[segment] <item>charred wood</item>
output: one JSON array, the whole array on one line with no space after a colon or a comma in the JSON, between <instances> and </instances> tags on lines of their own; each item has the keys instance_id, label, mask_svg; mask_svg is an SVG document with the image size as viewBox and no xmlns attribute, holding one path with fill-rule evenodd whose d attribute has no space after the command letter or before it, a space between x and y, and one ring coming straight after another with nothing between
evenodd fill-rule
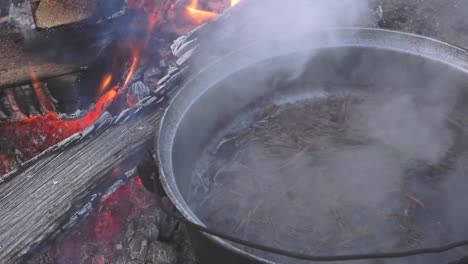
<instances>
[{"instance_id":1,"label":"charred wood","mask_svg":"<svg viewBox=\"0 0 468 264\"><path fill-rule=\"evenodd\" d=\"M64 55L66 51L54 48L52 49L46 48L47 44L43 43L35 47L27 47L31 44L20 35L10 35L5 37L0 38L0 52L3 56L0 56L0 87L7 87L30 82L31 78L31 67L34 67L35 72L40 79L48 78L76 72L83 71L83 67L92 62L97 53L88 51L77 52L78 57L75 62L67 61L60 61L59 58L46 58L45 54L50 54L55 53L55 55L60 54Z\"/></svg>"},{"instance_id":2,"label":"charred wood","mask_svg":"<svg viewBox=\"0 0 468 264\"><path fill-rule=\"evenodd\" d=\"M180 81L173 80L183 77L177 69L173 69L161 84L166 88L156 93L152 90L150 95L140 101L132 108L113 117L108 114L104 115L92 126L47 150L32 160L24 162L14 171L0 179L0 221L9 224L0 226L0 263L15 263L26 258L32 250L42 246L46 239L55 237L71 226L78 220L71 220L77 211L86 210L86 205L104 186L112 186L120 179L109 176L113 169L120 164L124 163L128 166L135 166L144 153L151 149L154 141L155 132L167 101L167 97L172 89L176 90L179 86ZM153 253L146 252L145 243L139 243L139 251L134 253L142 258ZM135 87L135 91L141 96L148 93L147 89L138 83ZM18 153L18 162L22 162L20 153ZM171 80L171 87L165 86ZM3 93L10 90L4 88Z\"/></svg>"},{"instance_id":3,"label":"charred wood","mask_svg":"<svg viewBox=\"0 0 468 264\"><path fill-rule=\"evenodd\" d=\"M115 19L98 24L75 27L61 28L51 31L42 31L40 32L29 30L22 34L18 33L9 33L0 37L0 80L0 88L16 86L31 82L31 73L35 74L37 78L43 81L50 78L86 71L87 67L103 57L100 56L111 44L118 40L128 36L129 32L138 31L121 25L127 25L133 18L135 14L125 14Z\"/></svg>"},{"instance_id":4,"label":"charred wood","mask_svg":"<svg viewBox=\"0 0 468 264\"><path fill-rule=\"evenodd\" d=\"M35 98L34 92L31 85L22 85L24 86L16 87L15 90L15 94L17 98L21 98L20 103L25 111L25 114L29 116L34 115L40 115L41 113L40 107L39 107L38 103Z\"/></svg>"},{"instance_id":5,"label":"charred wood","mask_svg":"<svg viewBox=\"0 0 468 264\"><path fill-rule=\"evenodd\" d=\"M4 92L6 100L4 101L8 103L10 114L11 112L11 119L16 120L21 120L26 118L26 116L21 109L17 100L17 98L14 93L14 89L5 89Z\"/></svg>"},{"instance_id":6,"label":"charred wood","mask_svg":"<svg viewBox=\"0 0 468 264\"><path fill-rule=\"evenodd\" d=\"M53 101L49 93L44 86L44 85L38 82L34 82L32 85L35 96L40 107L42 113L55 112L55 106Z\"/></svg>"},{"instance_id":7,"label":"charred wood","mask_svg":"<svg viewBox=\"0 0 468 264\"><path fill-rule=\"evenodd\" d=\"M78 74L70 74L49 79L47 82L43 82L23 85L12 88L4 88L0 93L0 111L4 114L0 117L0 121L19 121L30 116L36 116L45 114L51 111L56 111L66 117L70 117L78 111L80 102L77 83Z\"/></svg>"},{"instance_id":8,"label":"charred wood","mask_svg":"<svg viewBox=\"0 0 468 264\"><path fill-rule=\"evenodd\" d=\"M77 83L78 74L71 74L49 79L47 82L47 89L51 96L56 102L55 104L59 113L63 113L69 115L76 113L79 109L80 105L80 100Z\"/></svg>"},{"instance_id":9,"label":"charred wood","mask_svg":"<svg viewBox=\"0 0 468 264\"><path fill-rule=\"evenodd\" d=\"M77 210L85 198L91 196L98 186L102 186L107 175L118 165L142 152L152 144L155 127L161 115L161 110L154 110L122 124L113 126L101 131L100 136L95 133L88 134L88 139L83 139L85 134L78 135L56 147L46 152L37 159L26 163L15 173L11 174L0 187L0 221L9 224L0 226L0 237L0 263L15 263L47 237L51 236L61 228L73 212ZM24 232L29 229L34 232Z\"/></svg>"},{"instance_id":10,"label":"charred wood","mask_svg":"<svg viewBox=\"0 0 468 264\"><path fill-rule=\"evenodd\" d=\"M110 16L115 13L117 13L122 9L124 1L122 0L65 0L57 1L31 0L31 7L34 20L37 27L43 29L66 25L81 22L85 20L92 20L95 22L101 18Z\"/></svg>"}]
</instances>

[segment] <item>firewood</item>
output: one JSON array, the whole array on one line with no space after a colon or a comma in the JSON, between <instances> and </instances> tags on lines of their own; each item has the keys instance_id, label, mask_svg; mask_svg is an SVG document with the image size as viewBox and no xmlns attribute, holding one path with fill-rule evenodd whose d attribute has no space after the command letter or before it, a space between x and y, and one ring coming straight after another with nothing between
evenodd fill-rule
<instances>
[{"instance_id":1,"label":"firewood","mask_svg":"<svg viewBox=\"0 0 468 264\"><path fill-rule=\"evenodd\" d=\"M0 221L7 224L0 226L0 263L15 263L28 257L35 249L40 248L50 240L61 234L63 229L71 227L77 220L76 213L86 209L89 201L100 189L113 185L116 179L108 176L117 165L125 163L127 167L135 166L141 157L153 147L154 139L157 128L169 95L181 85L179 79L188 71L182 70L185 66L180 64L181 71L173 68L164 80L160 82L158 92L142 100L136 105L117 116L102 118L92 126L47 150L32 160L26 162L13 172L0 178ZM143 258L146 254L141 254Z\"/></svg>"},{"instance_id":2,"label":"firewood","mask_svg":"<svg viewBox=\"0 0 468 264\"><path fill-rule=\"evenodd\" d=\"M95 23L100 17L100 12L105 12L102 14L110 16L112 13L116 13L123 7L123 0L65 0L55 1L35 0L31 0L32 14L37 28L46 29L77 23L86 20L94 20Z\"/></svg>"}]
</instances>

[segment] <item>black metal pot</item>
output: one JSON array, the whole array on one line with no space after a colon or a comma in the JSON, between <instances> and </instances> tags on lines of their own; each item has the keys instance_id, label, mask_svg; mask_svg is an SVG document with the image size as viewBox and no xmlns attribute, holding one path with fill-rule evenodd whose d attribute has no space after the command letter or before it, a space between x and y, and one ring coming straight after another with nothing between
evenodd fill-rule
<instances>
[{"instance_id":1,"label":"black metal pot","mask_svg":"<svg viewBox=\"0 0 468 264\"><path fill-rule=\"evenodd\" d=\"M406 84L424 92L424 86L434 81L434 73L442 73L452 86L462 87L464 83L468 83L468 55L464 50L436 40L411 34L375 29L346 28L315 33L303 39L302 43L279 45L275 51L263 49L255 44L233 52L209 65L193 77L173 99L163 117L157 142L160 176L160 181L167 195L175 207L187 220L203 225L199 218L193 213L186 200L195 161L219 127L231 120L243 109L250 106L255 101L273 92L274 87L282 87L287 95L288 91L285 87L291 81L301 84L360 83L376 82L398 84L400 75L405 75ZM228 264L241 263L274 263L269 260L222 239L191 229L189 231L195 253L200 263Z\"/></svg>"}]
</instances>

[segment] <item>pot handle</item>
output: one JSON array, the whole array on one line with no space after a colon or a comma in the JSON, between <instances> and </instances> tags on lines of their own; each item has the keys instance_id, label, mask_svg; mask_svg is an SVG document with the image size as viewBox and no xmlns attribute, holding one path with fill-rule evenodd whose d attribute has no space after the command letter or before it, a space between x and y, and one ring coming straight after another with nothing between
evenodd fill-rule
<instances>
[{"instance_id":1,"label":"pot handle","mask_svg":"<svg viewBox=\"0 0 468 264\"><path fill-rule=\"evenodd\" d=\"M155 194L159 206L164 208L172 213L176 214L177 210L172 204L168 198L159 180L159 175L158 168L154 153L148 150L148 153L141 162L137 166L138 177L140 178L143 185L147 190ZM179 226L179 222L172 217L165 213L164 210L160 210L159 218L157 220L156 224L159 231L158 238L159 241L172 241L177 230Z\"/></svg>"}]
</instances>

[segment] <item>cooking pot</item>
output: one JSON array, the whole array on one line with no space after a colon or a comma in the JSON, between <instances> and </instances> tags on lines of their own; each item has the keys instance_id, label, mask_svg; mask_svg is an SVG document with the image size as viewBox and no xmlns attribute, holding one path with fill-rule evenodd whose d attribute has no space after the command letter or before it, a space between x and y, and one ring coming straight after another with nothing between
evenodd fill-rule
<instances>
[{"instance_id":1,"label":"cooking pot","mask_svg":"<svg viewBox=\"0 0 468 264\"><path fill-rule=\"evenodd\" d=\"M353 93L366 95L373 92L372 89L355 85L371 83L381 85L407 86L424 96L425 88L437 81L443 81L439 89L445 89L448 97L452 91L449 87L462 90L453 100L464 96L463 87L468 81L468 55L463 49L437 40L412 34L378 29L354 28L339 28L312 33L301 38L301 42L293 41L276 45L274 50L262 48L262 43L254 43L231 52L211 63L193 75L173 98L165 112L161 122L156 144L158 159L160 183L171 202L185 219L203 226L204 224L189 205L189 194L195 164L203 151L220 129L233 120L243 111L269 95L278 93L284 96L306 96L319 86L328 86L333 91L336 86L344 87ZM246 250L242 246L188 227L193 248L200 263L274 263L272 259L256 251ZM448 256L441 254L439 259L445 261ZM295 260L285 258L284 262L294 262ZM409 258L406 263L418 263Z\"/></svg>"}]
</instances>

